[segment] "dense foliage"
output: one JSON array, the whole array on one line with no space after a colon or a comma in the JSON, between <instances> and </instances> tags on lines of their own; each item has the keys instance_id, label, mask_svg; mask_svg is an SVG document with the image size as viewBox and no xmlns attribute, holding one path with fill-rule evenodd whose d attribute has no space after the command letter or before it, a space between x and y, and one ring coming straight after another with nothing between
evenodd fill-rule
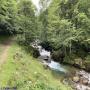
<instances>
[{"instance_id":1,"label":"dense foliage","mask_svg":"<svg viewBox=\"0 0 90 90\"><path fill-rule=\"evenodd\" d=\"M49 7L42 12L41 13L39 17L40 17L40 20L45 28L42 31L42 36L45 35L43 38L44 38L46 43L47 41L50 48L50 46L52 47L54 51L56 51L58 50L62 52L72 60L74 58L80 58L84 61L89 54L90 50L90 0L59 0L52 0L52 1ZM42 43L44 43L43 41L42 39ZM73 58L71 57L74 56ZM44 35L43 33L44 31Z\"/></svg>"},{"instance_id":2,"label":"dense foliage","mask_svg":"<svg viewBox=\"0 0 90 90\"><path fill-rule=\"evenodd\" d=\"M34 26L36 25L35 22L36 24L35 19L34 7L30 1L31 0L21 0L18 5L19 11L18 9L19 18L20 16L19 20L19 24L20 28L21 29L23 33L22 38L24 38L25 36L25 38L27 42L27 43L31 41L33 39L34 39L36 27Z\"/></svg>"},{"instance_id":3,"label":"dense foliage","mask_svg":"<svg viewBox=\"0 0 90 90\"><path fill-rule=\"evenodd\" d=\"M6 34L22 34L18 36L22 37L20 39L24 40L28 42L35 38L35 34L36 26L37 26L36 24L35 9L31 1L29 0L18 0L20 1L12 0L0 0L0 33L3 34L1 33Z\"/></svg>"},{"instance_id":4,"label":"dense foliage","mask_svg":"<svg viewBox=\"0 0 90 90\"><path fill-rule=\"evenodd\" d=\"M0 0L0 33L4 33L2 34L8 33L9 34L16 33L16 29L18 29L17 24L17 5L15 0Z\"/></svg>"}]
</instances>

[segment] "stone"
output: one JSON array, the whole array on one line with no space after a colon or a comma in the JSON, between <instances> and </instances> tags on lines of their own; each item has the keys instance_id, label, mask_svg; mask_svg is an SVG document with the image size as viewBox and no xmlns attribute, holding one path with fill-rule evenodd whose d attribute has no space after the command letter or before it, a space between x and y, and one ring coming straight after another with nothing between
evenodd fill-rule
<instances>
[{"instance_id":1,"label":"stone","mask_svg":"<svg viewBox=\"0 0 90 90\"><path fill-rule=\"evenodd\" d=\"M88 85L88 81L89 80L85 79L81 82L85 85Z\"/></svg>"},{"instance_id":2,"label":"stone","mask_svg":"<svg viewBox=\"0 0 90 90\"><path fill-rule=\"evenodd\" d=\"M82 88L83 87L79 84L78 84L75 86L76 90L81 90Z\"/></svg>"},{"instance_id":3,"label":"stone","mask_svg":"<svg viewBox=\"0 0 90 90\"><path fill-rule=\"evenodd\" d=\"M90 86L89 88L88 86L86 90L90 90Z\"/></svg>"},{"instance_id":4,"label":"stone","mask_svg":"<svg viewBox=\"0 0 90 90\"><path fill-rule=\"evenodd\" d=\"M81 83L79 84L83 84L83 79L81 77L79 82Z\"/></svg>"},{"instance_id":5,"label":"stone","mask_svg":"<svg viewBox=\"0 0 90 90\"><path fill-rule=\"evenodd\" d=\"M80 79L78 76L74 76L76 77L73 77L73 81L76 83L78 83Z\"/></svg>"},{"instance_id":6,"label":"stone","mask_svg":"<svg viewBox=\"0 0 90 90\"><path fill-rule=\"evenodd\" d=\"M80 72L79 70L79 75L82 76L86 73L84 72L86 71L82 70Z\"/></svg>"},{"instance_id":7,"label":"stone","mask_svg":"<svg viewBox=\"0 0 90 90\"><path fill-rule=\"evenodd\" d=\"M49 57L47 56L43 59L47 61L48 61Z\"/></svg>"}]
</instances>

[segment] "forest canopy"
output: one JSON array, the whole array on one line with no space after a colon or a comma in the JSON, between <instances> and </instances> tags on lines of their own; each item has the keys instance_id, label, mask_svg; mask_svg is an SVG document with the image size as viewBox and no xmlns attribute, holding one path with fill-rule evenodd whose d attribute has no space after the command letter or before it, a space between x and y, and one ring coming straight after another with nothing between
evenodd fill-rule
<instances>
[{"instance_id":1,"label":"forest canopy","mask_svg":"<svg viewBox=\"0 0 90 90\"><path fill-rule=\"evenodd\" d=\"M6 86L6 90L7 89L9 85L11 90L11 86L15 86L18 90L72 90L78 88L80 88L76 90L90 90L90 36L90 0L39 0L38 7L39 5L38 9L34 4L33 1L37 1L35 0L0 0L0 56L0 85L2 86Z\"/></svg>"},{"instance_id":2,"label":"forest canopy","mask_svg":"<svg viewBox=\"0 0 90 90\"><path fill-rule=\"evenodd\" d=\"M0 0L1 5L0 6L0 33L3 34L8 34L12 35L19 34L19 37L20 41L24 42L25 45L30 45L30 44L33 40L38 39L40 40L42 45L47 49L53 51L58 51L58 50L62 51L65 55L66 56L71 56L71 54L74 54L83 59L85 59L89 53L90 51L90 0L40 0L40 6L41 4L40 12L37 16L36 13L36 8L30 0L18 0L20 1L14 0Z\"/></svg>"}]
</instances>

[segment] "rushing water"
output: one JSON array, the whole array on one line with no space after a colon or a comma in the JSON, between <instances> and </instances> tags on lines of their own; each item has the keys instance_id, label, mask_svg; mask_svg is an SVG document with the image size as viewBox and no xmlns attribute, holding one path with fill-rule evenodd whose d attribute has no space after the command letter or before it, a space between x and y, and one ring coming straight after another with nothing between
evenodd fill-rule
<instances>
[{"instance_id":1,"label":"rushing water","mask_svg":"<svg viewBox=\"0 0 90 90\"><path fill-rule=\"evenodd\" d=\"M58 71L65 72L66 72L65 68L64 68L58 63L54 61L51 61L51 64L50 62L48 66L53 69Z\"/></svg>"},{"instance_id":2,"label":"rushing water","mask_svg":"<svg viewBox=\"0 0 90 90\"><path fill-rule=\"evenodd\" d=\"M71 72L76 70L76 69L72 67L72 68L68 66L64 66L57 62L56 62L52 59L51 58L51 52L46 50L43 48L41 47L43 46L38 45L36 41L35 43L32 43L31 46L38 49L38 50L40 54L39 58L42 63L49 66L51 69L52 70L53 70L57 72L57 70L59 74L61 72L66 73Z\"/></svg>"},{"instance_id":3,"label":"rushing water","mask_svg":"<svg viewBox=\"0 0 90 90\"><path fill-rule=\"evenodd\" d=\"M38 46L38 49L40 53L40 58L47 61L44 63L46 64L53 70L64 72L66 72L65 68L59 64L59 63L52 60L51 57L50 51L48 51L44 49L40 46Z\"/></svg>"}]
</instances>

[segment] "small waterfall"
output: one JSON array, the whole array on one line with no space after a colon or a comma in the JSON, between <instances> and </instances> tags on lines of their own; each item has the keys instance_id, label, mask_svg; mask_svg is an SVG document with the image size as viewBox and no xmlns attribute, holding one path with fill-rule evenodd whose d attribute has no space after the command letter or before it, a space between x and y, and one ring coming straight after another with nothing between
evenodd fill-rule
<instances>
[{"instance_id":1,"label":"small waterfall","mask_svg":"<svg viewBox=\"0 0 90 90\"><path fill-rule=\"evenodd\" d=\"M52 69L57 71L66 72L66 71L59 63L52 60L51 57L51 52L44 49L40 46L38 46L38 49L40 53L40 57L39 58L44 60L45 65L46 64Z\"/></svg>"},{"instance_id":2,"label":"small waterfall","mask_svg":"<svg viewBox=\"0 0 90 90\"><path fill-rule=\"evenodd\" d=\"M39 58L43 63L43 64L47 65L52 69L58 71L65 72L67 71L63 68L64 67L59 64L61 63L55 62L55 61L51 59L51 52L46 50L43 48L41 47L43 46L38 45L36 41L34 44L32 42L31 46L38 49L39 53L40 53L40 57Z\"/></svg>"}]
</instances>

